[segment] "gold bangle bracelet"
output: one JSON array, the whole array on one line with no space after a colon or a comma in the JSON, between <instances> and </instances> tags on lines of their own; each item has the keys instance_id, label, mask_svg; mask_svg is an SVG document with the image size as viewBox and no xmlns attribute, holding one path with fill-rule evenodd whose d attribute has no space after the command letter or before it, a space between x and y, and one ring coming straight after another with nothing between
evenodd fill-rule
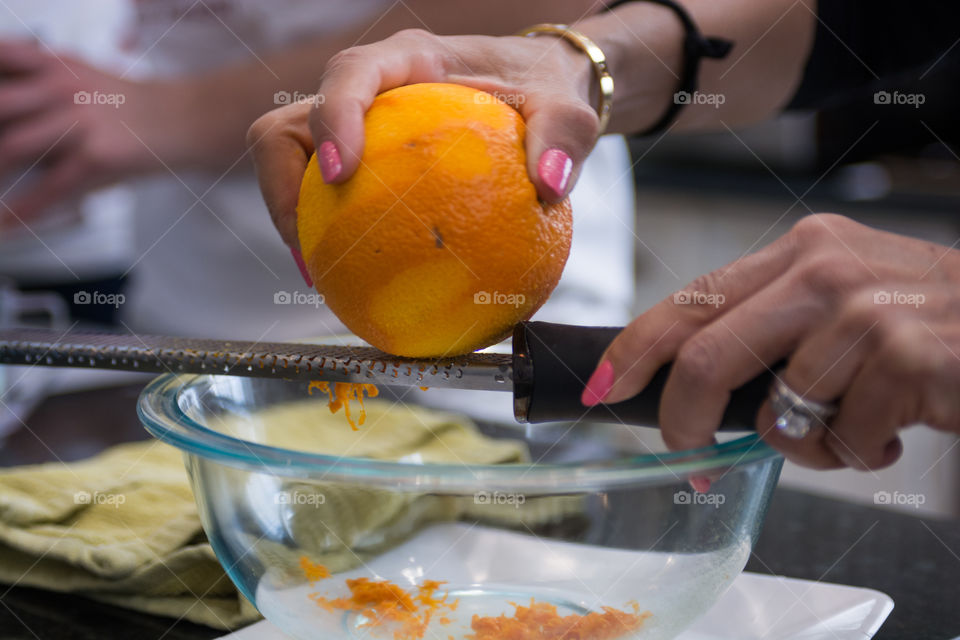
<instances>
[{"instance_id":1,"label":"gold bangle bracelet","mask_svg":"<svg viewBox=\"0 0 960 640\"><path fill-rule=\"evenodd\" d=\"M588 56L592 63L598 83L598 96L597 111L599 118L599 124L598 137L605 132L610 116L614 91L614 81L609 71L605 54L594 41L578 31L571 29L568 25L560 24L540 23L520 31L517 36L532 37L544 34L559 35Z\"/></svg>"}]
</instances>

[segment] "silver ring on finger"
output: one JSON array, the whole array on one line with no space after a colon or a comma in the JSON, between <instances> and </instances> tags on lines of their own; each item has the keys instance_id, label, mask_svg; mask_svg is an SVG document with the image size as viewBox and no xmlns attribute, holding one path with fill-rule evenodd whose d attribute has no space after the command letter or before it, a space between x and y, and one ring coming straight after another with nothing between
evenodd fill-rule
<instances>
[{"instance_id":1,"label":"silver ring on finger","mask_svg":"<svg viewBox=\"0 0 960 640\"><path fill-rule=\"evenodd\" d=\"M828 422L837 412L837 408L834 404L817 402L805 398L786 385L778 373L770 389L769 398L773 411L777 417L774 425L781 434L792 439L801 439L805 437L816 427L825 426Z\"/></svg>"}]
</instances>

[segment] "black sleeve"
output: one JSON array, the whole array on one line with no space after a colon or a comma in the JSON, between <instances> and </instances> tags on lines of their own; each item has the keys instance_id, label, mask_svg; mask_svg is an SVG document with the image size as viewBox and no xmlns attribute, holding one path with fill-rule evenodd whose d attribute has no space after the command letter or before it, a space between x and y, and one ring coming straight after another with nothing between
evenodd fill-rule
<instances>
[{"instance_id":1,"label":"black sleeve","mask_svg":"<svg viewBox=\"0 0 960 640\"><path fill-rule=\"evenodd\" d=\"M873 88L888 85L890 79L897 78L905 84L913 84L924 79L933 69L955 63L960 54L960 2L952 0L820 0L814 45L799 88L788 108L820 108Z\"/></svg>"}]
</instances>

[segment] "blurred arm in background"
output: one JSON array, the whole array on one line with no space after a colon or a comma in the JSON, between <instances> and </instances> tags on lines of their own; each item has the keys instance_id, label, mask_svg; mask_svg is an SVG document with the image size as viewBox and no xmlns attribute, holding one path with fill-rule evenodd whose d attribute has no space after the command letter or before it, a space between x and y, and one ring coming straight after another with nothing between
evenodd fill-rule
<instances>
[{"instance_id":1,"label":"blurred arm in background","mask_svg":"<svg viewBox=\"0 0 960 640\"><path fill-rule=\"evenodd\" d=\"M595 10L596 2L585 0L541 0L518 3L507 0L431 2L427 0L409 0L394 6L372 24L360 24L334 37L299 43L272 55L203 74L169 80L138 82L105 73L66 55L54 55L36 43L25 41L0 41L0 175L38 163L43 176L0 209L0 228L23 226L54 203L130 177L171 169L227 170L244 152L244 134L254 118L277 105L273 102L275 91L314 93L320 83L322 69L332 54L356 44L383 39L401 28L424 28L440 33L467 31L496 35L509 34L530 23L540 21L574 21ZM114 96L105 104L83 103L77 92Z\"/></svg>"}]
</instances>

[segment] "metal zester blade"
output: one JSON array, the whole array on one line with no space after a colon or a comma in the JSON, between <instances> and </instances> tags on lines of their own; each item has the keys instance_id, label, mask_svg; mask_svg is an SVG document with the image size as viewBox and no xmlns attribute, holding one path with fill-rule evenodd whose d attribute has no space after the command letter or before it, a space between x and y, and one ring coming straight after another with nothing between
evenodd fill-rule
<instances>
[{"instance_id":1,"label":"metal zester blade","mask_svg":"<svg viewBox=\"0 0 960 640\"><path fill-rule=\"evenodd\" d=\"M477 353L445 359L427 360L408 359L390 355L371 347L329 345L302 343L269 343L75 331L64 332L42 329L0 329L0 364L91 368L163 373L215 374L311 381L358 382L386 385L437 387L483 390L513 391L512 355L508 354Z\"/></svg>"},{"instance_id":2,"label":"metal zester blade","mask_svg":"<svg viewBox=\"0 0 960 640\"><path fill-rule=\"evenodd\" d=\"M535 321L518 323L513 331L512 354L477 353L438 360L419 360L396 357L370 347L312 344L246 342L87 332L22 329L0 330L0 364L101 368L160 373L221 374L309 381L358 382L371 384L507 391L513 393L514 417L521 422L580 421L587 419L637 425L657 425L661 395L669 377L671 364L664 364L637 395L623 402L585 407L580 400L585 385L609 345L621 329L614 327L586 327ZM774 375L768 370L730 392L730 400L718 427L727 430L746 430L754 428L757 411L766 398Z\"/></svg>"}]
</instances>

